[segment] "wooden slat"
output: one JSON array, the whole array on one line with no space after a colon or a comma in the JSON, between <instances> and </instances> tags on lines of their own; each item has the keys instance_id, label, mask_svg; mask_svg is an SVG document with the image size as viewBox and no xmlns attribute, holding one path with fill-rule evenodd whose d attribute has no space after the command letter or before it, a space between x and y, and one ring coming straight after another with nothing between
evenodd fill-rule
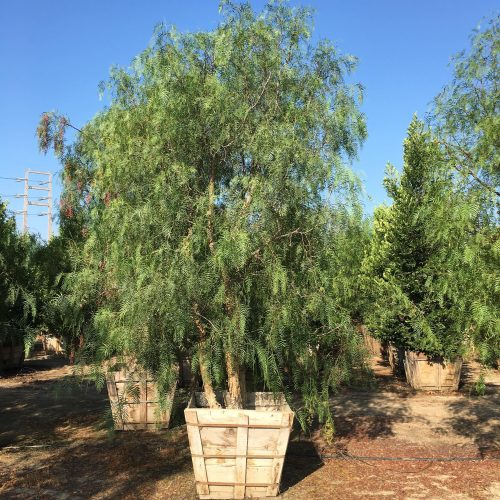
<instances>
[{"instance_id":1,"label":"wooden slat","mask_svg":"<svg viewBox=\"0 0 500 500\"><path fill-rule=\"evenodd\" d=\"M123 423L121 418L119 418L117 405L119 404L117 387L116 386L115 379L113 375L108 374L106 377L106 382L110 403L114 424L116 430L123 430L124 428Z\"/></svg>"},{"instance_id":2,"label":"wooden slat","mask_svg":"<svg viewBox=\"0 0 500 500\"><path fill-rule=\"evenodd\" d=\"M124 430L149 429L154 430L168 428L171 412L171 408L160 413L156 411L159 407L156 383L152 380L143 372L139 373L136 369L129 372L124 369L123 370L106 374L106 382L112 410L116 430ZM138 401L129 394L129 387L138 386L139 392L139 397ZM172 402L174 397L176 388L176 383L171 388L168 397ZM123 405L125 414L122 420L119 410L119 405Z\"/></svg>"},{"instance_id":3,"label":"wooden slat","mask_svg":"<svg viewBox=\"0 0 500 500\"><path fill-rule=\"evenodd\" d=\"M235 465L236 470L235 475L235 479L234 496L235 499L244 499L245 495L245 491L246 471L247 461L246 457L248 441L248 422L249 420L248 415L242 414L240 416L240 425L237 430L236 445L236 453L237 455Z\"/></svg>"},{"instance_id":4,"label":"wooden slat","mask_svg":"<svg viewBox=\"0 0 500 500\"><path fill-rule=\"evenodd\" d=\"M106 377L106 381L108 392L109 397L112 402L117 401L118 397L115 381L112 375L107 375Z\"/></svg>"},{"instance_id":5,"label":"wooden slat","mask_svg":"<svg viewBox=\"0 0 500 500\"><path fill-rule=\"evenodd\" d=\"M198 494L200 499L263 497L270 495L274 496L278 493L286 449L293 420L293 413L286 403L279 404L280 398L270 393L258 394L251 398L256 408L236 409L221 409L197 408L195 404L206 403L203 399L194 395L185 411ZM194 463L202 460L204 470ZM197 437L201 443L194 443L192 437ZM189 416L191 412L196 413L196 419ZM201 490L204 485L207 489Z\"/></svg>"},{"instance_id":6,"label":"wooden slat","mask_svg":"<svg viewBox=\"0 0 500 500\"><path fill-rule=\"evenodd\" d=\"M210 491L207 481L207 475L204 458L192 456L193 466L195 474L198 495L208 495ZM203 455L203 448L199 429L194 425L188 425L187 428L190 446L192 452L197 455ZM192 424L198 424L198 419L196 410L193 411L186 408L185 413L185 418L187 423Z\"/></svg>"},{"instance_id":7,"label":"wooden slat","mask_svg":"<svg viewBox=\"0 0 500 500\"><path fill-rule=\"evenodd\" d=\"M139 418L140 422L148 423L148 414L147 401L148 401L147 394L147 380L144 378L139 385L139 402L140 400L139 409Z\"/></svg>"},{"instance_id":8,"label":"wooden slat","mask_svg":"<svg viewBox=\"0 0 500 500\"><path fill-rule=\"evenodd\" d=\"M405 366L408 384L417 389L434 390L442 391L457 390L459 382L462 360L458 359L454 362L450 363L440 359L433 360L428 358L424 354L407 351L405 355Z\"/></svg>"},{"instance_id":9,"label":"wooden slat","mask_svg":"<svg viewBox=\"0 0 500 500\"><path fill-rule=\"evenodd\" d=\"M199 495L199 499L202 500L228 499L232 498L232 487L219 486L219 487L215 486L211 488L211 493L208 495ZM252 497L261 498L265 497L265 493L266 489L261 487L262 488L246 488L251 491L248 496L250 498ZM261 494L253 494L251 490L255 491L260 490Z\"/></svg>"},{"instance_id":10,"label":"wooden slat","mask_svg":"<svg viewBox=\"0 0 500 500\"><path fill-rule=\"evenodd\" d=\"M293 416L289 413L284 413L282 416L282 430L280 430L277 443L277 453L281 455L285 454L289 439L290 431ZM273 460L271 475L272 484L267 486L267 496L276 496L278 493L280 479L282 474L282 470L284 462L284 458L279 458L277 455Z\"/></svg>"}]
</instances>

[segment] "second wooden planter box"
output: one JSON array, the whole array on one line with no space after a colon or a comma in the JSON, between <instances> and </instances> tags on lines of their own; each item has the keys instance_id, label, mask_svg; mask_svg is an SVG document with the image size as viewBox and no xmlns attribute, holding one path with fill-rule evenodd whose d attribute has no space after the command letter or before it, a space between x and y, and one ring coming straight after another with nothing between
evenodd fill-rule
<instances>
[{"instance_id":1,"label":"second wooden planter box","mask_svg":"<svg viewBox=\"0 0 500 500\"><path fill-rule=\"evenodd\" d=\"M415 389L434 391L454 391L458 389L462 364L462 360L460 358L453 362L447 362L441 359L432 359L423 354L410 351L406 351L404 363L407 381Z\"/></svg>"},{"instance_id":2,"label":"second wooden planter box","mask_svg":"<svg viewBox=\"0 0 500 500\"><path fill-rule=\"evenodd\" d=\"M371 335L365 325L358 325L357 328L358 332L363 335L364 343L367 349L371 355L375 356L379 356L382 351L382 345L380 341Z\"/></svg>"},{"instance_id":3,"label":"second wooden planter box","mask_svg":"<svg viewBox=\"0 0 500 500\"><path fill-rule=\"evenodd\" d=\"M0 342L0 371L10 369L19 369L23 364L25 351L23 342L15 337L8 337L1 341Z\"/></svg>"},{"instance_id":4,"label":"second wooden planter box","mask_svg":"<svg viewBox=\"0 0 500 500\"><path fill-rule=\"evenodd\" d=\"M108 373L106 377L107 386L115 428L117 430L137 430L141 429L158 430L168 428L171 414L172 404L176 388L176 384L171 388L169 396L170 406L167 411L160 411L156 384L148 374L136 366L132 365L120 370Z\"/></svg>"},{"instance_id":5,"label":"second wooden planter box","mask_svg":"<svg viewBox=\"0 0 500 500\"><path fill-rule=\"evenodd\" d=\"M241 499L249 497L259 497L274 496L278 494L284 460L293 421L294 415L283 396L277 397L271 393L248 393L246 409L208 409L203 393L195 393L185 411L185 415L198 495L202 499Z\"/></svg>"},{"instance_id":6,"label":"second wooden planter box","mask_svg":"<svg viewBox=\"0 0 500 500\"><path fill-rule=\"evenodd\" d=\"M389 364L392 370L394 375L404 377L405 372L404 361L405 355L405 351L402 347L397 347L391 343L389 343L387 350Z\"/></svg>"}]
</instances>

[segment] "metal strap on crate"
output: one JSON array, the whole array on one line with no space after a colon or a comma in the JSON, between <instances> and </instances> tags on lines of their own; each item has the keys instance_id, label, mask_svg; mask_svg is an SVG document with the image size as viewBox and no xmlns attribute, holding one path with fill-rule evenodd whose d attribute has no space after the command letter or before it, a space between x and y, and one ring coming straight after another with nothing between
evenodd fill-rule
<instances>
[{"instance_id":1,"label":"metal strap on crate","mask_svg":"<svg viewBox=\"0 0 500 500\"><path fill-rule=\"evenodd\" d=\"M207 486L234 486L257 487L275 487L279 485L279 483L250 483L228 482L212 482L208 481L206 482L196 481L197 484Z\"/></svg>"},{"instance_id":2,"label":"metal strap on crate","mask_svg":"<svg viewBox=\"0 0 500 500\"><path fill-rule=\"evenodd\" d=\"M249 424L227 423L226 424L220 423L189 423L188 421L187 426L200 427L223 428L244 428L267 429L277 429L290 428L290 425L277 425L255 424Z\"/></svg>"},{"instance_id":3,"label":"metal strap on crate","mask_svg":"<svg viewBox=\"0 0 500 500\"><path fill-rule=\"evenodd\" d=\"M234 459L238 457L244 457L248 459L281 459L285 458L285 455L257 455L235 454L227 455L205 454L196 454L192 453L191 456L197 458L203 458L210 459L212 458L217 459L226 458L230 459Z\"/></svg>"}]
</instances>

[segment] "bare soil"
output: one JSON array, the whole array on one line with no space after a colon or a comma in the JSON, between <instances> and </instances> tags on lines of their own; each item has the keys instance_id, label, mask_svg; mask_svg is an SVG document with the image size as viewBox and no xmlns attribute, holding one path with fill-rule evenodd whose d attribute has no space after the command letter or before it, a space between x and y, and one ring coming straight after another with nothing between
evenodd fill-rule
<instances>
[{"instance_id":1,"label":"bare soil","mask_svg":"<svg viewBox=\"0 0 500 500\"><path fill-rule=\"evenodd\" d=\"M372 389L346 390L332 399L336 430L334 443L328 446L317 431L307 435L294 431L287 455L282 482L282 498L291 499L367 498L424 499L500 499L500 371L492 370L486 374L486 396L473 396L471 388L479 373L479 367L471 362L465 366L463 384L459 392L451 394L415 393L401 380L394 378L381 358L373 357L375 380ZM105 392L97 392L93 385L71 386L71 370L64 358L38 357L27 361L21 372L6 373L0 380L0 497L8 499L98 499L131 498L196 499L194 480L185 427L179 411L172 428L164 432L109 432L109 403Z\"/></svg>"}]
</instances>

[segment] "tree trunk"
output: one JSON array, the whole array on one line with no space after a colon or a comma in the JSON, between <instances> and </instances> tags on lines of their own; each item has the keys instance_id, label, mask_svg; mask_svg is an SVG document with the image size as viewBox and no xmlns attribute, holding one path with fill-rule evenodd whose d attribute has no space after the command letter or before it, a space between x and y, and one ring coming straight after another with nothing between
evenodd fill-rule
<instances>
[{"instance_id":1,"label":"tree trunk","mask_svg":"<svg viewBox=\"0 0 500 500\"><path fill-rule=\"evenodd\" d=\"M206 330L199 317L198 304L193 304L193 318L197 329L200 335L199 350L199 360L200 370L203 386L203 388L209 407L213 409L220 408L220 404L217 401L215 391L214 391L210 376L206 356Z\"/></svg>"},{"instance_id":2,"label":"tree trunk","mask_svg":"<svg viewBox=\"0 0 500 500\"><path fill-rule=\"evenodd\" d=\"M246 404L246 395L247 391L246 386L246 372L245 368L240 366L239 371L239 379L241 395L243 406L244 408Z\"/></svg>"},{"instance_id":3,"label":"tree trunk","mask_svg":"<svg viewBox=\"0 0 500 500\"><path fill-rule=\"evenodd\" d=\"M227 407L230 408L240 409L244 407L245 394L244 393L244 370L240 369L239 365L229 352L226 355L226 367L228 379L228 390ZM209 248L212 255L215 250L215 244L213 222L215 198L215 168L213 164L211 167L208 190L209 198L209 204L207 212L207 231ZM223 270L223 278L227 293L229 289L229 279ZM203 375L203 367L200 357L200 368L204 385L205 385L205 379ZM229 315L231 310L230 305L226 302L226 310ZM210 406L209 395L205 389L207 400ZM243 372L243 377L240 376Z\"/></svg>"},{"instance_id":4,"label":"tree trunk","mask_svg":"<svg viewBox=\"0 0 500 500\"><path fill-rule=\"evenodd\" d=\"M243 389L244 384L243 384L241 379L242 371L244 373L237 364L230 353L226 351L226 366L228 378L228 389L227 408L242 409L244 406L244 401L245 397Z\"/></svg>"},{"instance_id":5,"label":"tree trunk","mask_svg":"<svg viewBox=\"0 0 500 500\"><path fill-rule=\"evenodd\" d=\"M215 197L215 171L213 166L211 169L209 184L209 195L207 215L207 231L209 248L213 254L215 246L213 230L213 220Z\"/></svg>"},{"instance_id":6,"label":"tree trunk","mask_svg":"<svg viewBox=\"0 0 500 500\"><path fill-rule=\"evenodd\" d=\"M76 360L76 353L83 348L84 344L84 338L83 334L80 334L78 338L78 343L75 338L74 340L73 340L69 356L69 363L70 365L74 365Z\"/></svg>"},{"instance_id":7,"label":"tree trunk","mask_svg":"<svg viewBox=\"0 0 500 500\"><path fill-rule=\"evenodd\" d=\"M222 407L217 401L215 391L214 391L207 365L204 349L205 349L204 345L201 345L200 348L199 358L201 378L202 378L204 392L209 408L215 409Z\"/></svg>"}]
</instances>

